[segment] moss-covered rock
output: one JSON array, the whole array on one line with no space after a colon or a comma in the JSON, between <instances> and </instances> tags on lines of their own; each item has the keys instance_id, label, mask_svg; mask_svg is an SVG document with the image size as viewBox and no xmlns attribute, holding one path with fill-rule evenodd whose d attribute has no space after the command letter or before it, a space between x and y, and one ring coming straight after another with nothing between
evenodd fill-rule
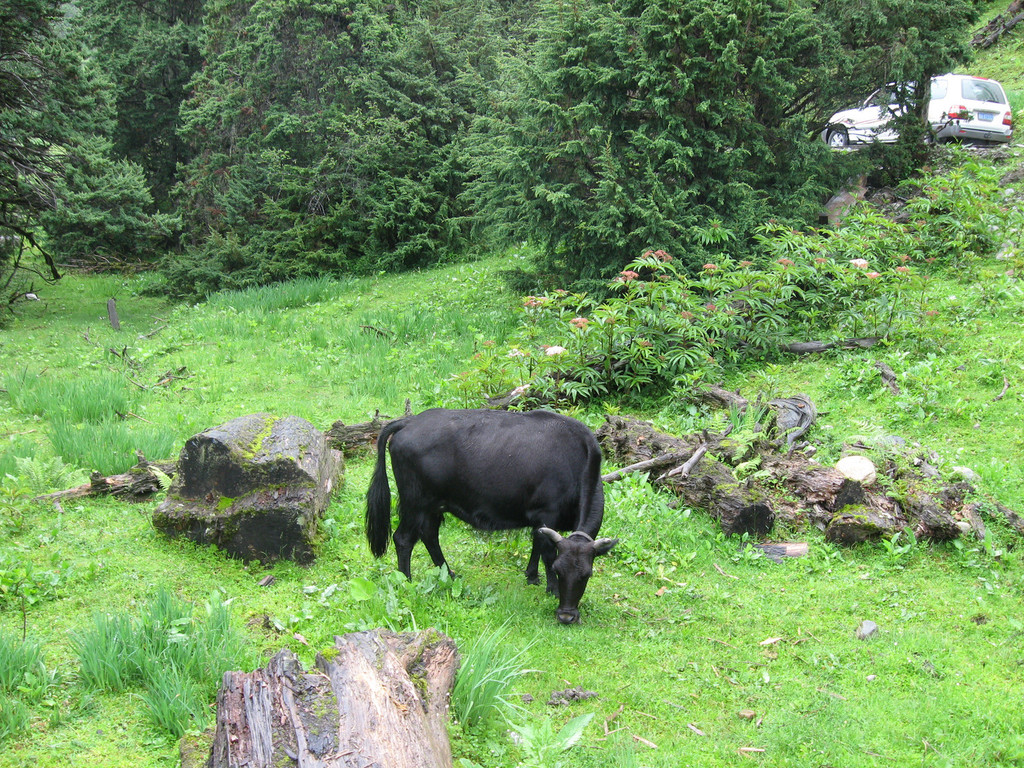
<instances>
[{"instance_id":1,"label":"moss-covered rock","mask_svg":"<svg viewBox=\"0 0 1024 768\"><path fill-rule=\"evenodd\" d=\"M306 562L312 559L319 523L331 493L342 477L342 455L328 446L324 435L303 419L293 416L277 418L268 414L255 414L242 417L189 438L178 460L178 472L164 502L154 511L153 522L156 527L171 536L183 535L195 541L217 545L233 556L264 561L285 558Z\"/></svg>"}]
</instances>

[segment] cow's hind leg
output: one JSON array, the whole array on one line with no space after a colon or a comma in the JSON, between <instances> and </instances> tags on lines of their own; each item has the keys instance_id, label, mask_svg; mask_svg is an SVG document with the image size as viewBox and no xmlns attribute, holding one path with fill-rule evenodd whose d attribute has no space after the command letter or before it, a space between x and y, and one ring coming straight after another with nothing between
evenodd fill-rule
<instances>
[{"instance_id":1,"label":"cow's hind leg","mask_svg":"<svg viewBox=\"0 0 1024 768\"><path fill-rule=\"evenodd\" d=\"M435 513L424 513L421 519L420 536L436 568L447 567L449 573L452 578L457 577L446 560L439 543L439 529L442 518L441 512Z\"/></svg>"},{"instance_id":2,"label":"cow's hind leg","mask_svg":"<svg viewBox=\"0 0 1024 768\"><path fill-rule=\"evenodd\" d=\"M397 557L399 571L404 574L407 578L411 579L411 553L415 545L420 538L419 532L415 522L415 515L408 515L403 514L393 536Z\"/></svg>"}]
</instances>

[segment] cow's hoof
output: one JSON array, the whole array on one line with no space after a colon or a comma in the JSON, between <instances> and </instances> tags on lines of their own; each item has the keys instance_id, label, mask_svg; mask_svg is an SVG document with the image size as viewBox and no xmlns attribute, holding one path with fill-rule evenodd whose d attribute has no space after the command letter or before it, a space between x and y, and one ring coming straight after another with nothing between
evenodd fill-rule
<instances>
[{"instance_id":1,"label":"cow's hoof","mask_svg":"<svg viewBox=\"0 0 1024 768\"><path fill-rule=\"evenodd\" d=\"M540 583L539 576L537 575L531 576L527 574L526 580L528 585L539 585Z\"/></svg>"}]
</instances>

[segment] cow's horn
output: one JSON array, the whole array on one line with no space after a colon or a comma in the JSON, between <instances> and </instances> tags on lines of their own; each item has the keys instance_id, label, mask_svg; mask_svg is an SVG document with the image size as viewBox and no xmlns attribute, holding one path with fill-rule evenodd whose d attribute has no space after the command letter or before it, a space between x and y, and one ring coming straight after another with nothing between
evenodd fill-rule
<instances>
[{"instance_id":1,"label":"cow's horn","mask_svg":"<svg viewBox=\"0 0 1024 768\"><path fill-rule=\"evenodd\" d=\"M571 535L577 535L585 537L588 541L594 541L593 537L592 537L584 531L578 531L580 530L576 531Z\"/></svg>"},{"instance_id":2,"label":"cow's horn","mask_svg":"<svg viewBox=\"0 0 1024 768\"><path fill-rule=\"evenodd\" d=\"M620 540L616 538L602 538L595 541L594 546L595 552L598 554L605 554L613 548Z\"/></svg>"},{"instance_id":3,"label":"cow's horn","mask_svg":"<svg viewBox=\"0 0 1024 768\"><path fill-rule=\"evenodd\" d=\"M549 538L554 544L558 544L563 538L559 533L549 528L545 527L538 528L538 532Z\"/></svg>"}]
</instances>

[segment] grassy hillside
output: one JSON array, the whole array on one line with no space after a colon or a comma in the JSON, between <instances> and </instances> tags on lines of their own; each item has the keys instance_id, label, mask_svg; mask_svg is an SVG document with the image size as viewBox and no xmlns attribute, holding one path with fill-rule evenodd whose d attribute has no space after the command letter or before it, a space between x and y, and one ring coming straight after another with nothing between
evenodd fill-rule
<instances>
[{"instance_id":1,"label":"grassy hillside","mask_svg":"<svg viewBox=\"0 0 1024 768\"><path fill-rule=\"evenodd\" d=\"M973 60L965 69L972 74L996 79L1004 86L1015 113L1018 133L1024 120L1017 113L1024 108L1024 29L1019 24L1010 34L1006 35L995 45L990 48L977 51ZM990 3L979 24L979 28L998 15L1004 13L1010 4L1009 0L997 0Z\"/></svg>"},{"instance_id":2,"label":"grassy hillside","mask_svg":"<svg viewBox=\"0 0 1024 768\"><path fill-rule=\"evenodd\" d=\"M636 477L609 486L605 533L623 540L598 566L582 605L584 624L565 628L553 620L554 599L523 581L529 538L519 533L482 535L454 521L442 531L442 545L462 578L453 583L431 570L423 550L414 552L414 582L396 578L392 552L380 562L369 557L362 529L363 496L371 472L368 458L349 462L344 486L328 510L323 548L314 565L248 565L155 533L148 518L155 504L84 498L57 506L29 502L32 494L82 481L73 464L124 463L138 444L178 446L196 431L246 413L296 414L325 429L336 419L362 422L378 408L397 415L408 396L413 408L469 405L459 379L483 345L500 344L518 323L519 299L501 290L496 273L514 254L414 274L339 283L314 282L218 297L204 306L169 307L140 293L146 279L71 276L29 305L0 337L4 393L0 395L0 420L5 544L0 562L0 635L14 643L24 632L41 643L44 664L8 691L5 701L20 703L28 724L0 747L0 766L172 766L179 750L146 700L153 692L134 682L115 693L91 682L82 665L99 615L149 616L165 591L195 607L195 619L174 626L201 627L208 607L227 604L236 632L248 643L234 663L252 668L283 646L307 661L336 634L369 627L440 627L466 648L499 629L500 647L523 650L511 724L452 730L456 755L463 766L727 766L754 760L777 766L1024 765L1024 724L1018 703L1024 569L1014 536L991 520L987 542L919 543L906 535L847 551L826 543L818 531L776 532L809 542L808 556L774 564L742 541L724 538L700 510L674 509ZM813 359L781 358L732 371L726 384L747 394L807 392L824 415L812 435L826 456L854 435L901 434L981 473L984 493L1023 509L1020 429L1024 362L1018 325L1024 303L1013 265L991 258L933 283L934 322L919 334L867 352L835 352ZM637 413L669 432L695 424L683 392L665 401L612 400L576 414L596 427L607 410ZM70 430L66 451L82 450L78 462L53 456L60 414L89 409L82 402L117 405ZM595 714L575 749L553 755L558 727L585 712ZM902 376L903 395L890 395L880 384L872 363L884 360ZM552 692L579 686L598 695L563 708L547 705ZM115 295L123 327L114 332L105 321L106 300ZM121 454L91 453L99 427ZM880 626L873 638L859 641L854 632L864 619ZM188 715L190 731L208 725L209 707ZM7 702L1 720L8 724L21 710ZM257 584L268 573L277 578L269 588Z\"/></svg>"}]
</instances>

